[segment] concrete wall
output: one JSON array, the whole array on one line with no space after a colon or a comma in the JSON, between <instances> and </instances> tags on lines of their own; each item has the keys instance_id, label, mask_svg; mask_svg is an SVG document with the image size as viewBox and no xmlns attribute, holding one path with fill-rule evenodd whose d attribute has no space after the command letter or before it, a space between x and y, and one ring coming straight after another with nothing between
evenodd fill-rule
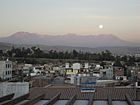
<instances>
[{"instance_id":1,"label":"concrete wall","mask_svg":"<svg viewBox=\"0 0 140 105\"><path fill-rule=\"evenodd\" d=\"M2 82L4 83L0 83L0 97L6 95L13 93L15 93L15 96L13 97L17 97L28 93L29 91L29 83L27 82Z\"/></svg>"}]
</instances>

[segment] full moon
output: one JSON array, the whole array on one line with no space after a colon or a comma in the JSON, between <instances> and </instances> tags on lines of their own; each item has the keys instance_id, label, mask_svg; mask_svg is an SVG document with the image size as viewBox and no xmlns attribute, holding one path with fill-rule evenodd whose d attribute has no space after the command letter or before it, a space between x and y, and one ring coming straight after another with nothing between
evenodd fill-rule
<instances>
[{"instance_id":1,"label":"full moon","mask_svg":"<svg viewBox=\"0 0 140 105\"><path fill-rule=\"evenodd\" d=\"M102 25L97 26L100 28L98 29L103 29L104 26Z\"/></svg>"}]
</instances>

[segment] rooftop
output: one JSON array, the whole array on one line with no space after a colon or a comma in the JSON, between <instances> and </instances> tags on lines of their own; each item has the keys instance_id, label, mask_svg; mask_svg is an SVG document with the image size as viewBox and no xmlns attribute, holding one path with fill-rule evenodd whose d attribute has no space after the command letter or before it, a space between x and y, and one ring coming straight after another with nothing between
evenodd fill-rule
<instances>
[{"instance_id":1,"label":"rooftop","mask_svg":"<svg viewBox=\"0 0 140 105\"><path fill-rule=\"evenodd\" d=\"M32 88L30 91L30 93L24 95L16 98L16 99L13 98L13 94L5 96L0 98L0 104L3 105L140 105L140 89L138 88L130 88L104 87L105 88L97 87L95 92L82 92L80 91L80 87L74 86L60 86L50 85L43 88L41 87Z\"/></svg>"}]
</instances>

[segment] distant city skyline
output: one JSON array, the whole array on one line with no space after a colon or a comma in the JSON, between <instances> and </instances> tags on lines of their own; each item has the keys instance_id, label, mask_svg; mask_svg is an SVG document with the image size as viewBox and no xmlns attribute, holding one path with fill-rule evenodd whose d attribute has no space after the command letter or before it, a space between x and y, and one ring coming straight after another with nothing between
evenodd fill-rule
<instances>
[{"instance_id":1,"label":"distant city skyline","mask_svg":"<svg viewBox=\"0 0 140 105\"><path fill-rule=\"evenodd\" d=\"M83 35L92 35L107 34L111 34L115 35L120 38L123 39L130 41L140 41L140 2L139 0L0 0L0 37L8 36L16 32L21 31L37 33L43 34L54 35L63 35L69 33L73 33ZM100 28L99 25L103 25L103 28Z\"/></svg>"}]
</instances>

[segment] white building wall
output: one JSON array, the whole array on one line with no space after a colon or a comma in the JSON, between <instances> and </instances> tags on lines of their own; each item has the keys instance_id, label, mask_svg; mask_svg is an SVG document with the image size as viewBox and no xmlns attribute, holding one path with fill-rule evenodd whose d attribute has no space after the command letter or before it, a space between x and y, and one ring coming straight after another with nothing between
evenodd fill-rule
<instances>
[{"instance_id":1,"label":"white building wall","mask_svg":"<svg viewBox=\"0 0 140 105\"><path fill-rule=\"evenodd\" d=\"M89 68L89 64L87 63L85 63L85 67L83 68L88 69Z\"/></svg>"},{"instance_id":2,"label":"white building wall","mask_svg":"<svg viewBox=\"0 0 140 105\"><path fill-rule=\"evenodd\" d=\"M70 83L73 84L74 84L75 80L75 75L71 75L70 80L71 78Z\"/></svg>"},{"instance_id":3,"label":"white building wall","mask_svg":"<svg viewBox=\"0 0 140 105\"><path fill-rule=\"evenodd\" d=\"M25 74L29 74L30 70L33 68L32 64L25 64L23 67L23 73Z\"/></svg>"},{"instance_id":4,"label":"white building wall","mask_svg":"<svg viewBox=\"0 0 140 105\"><path fill-rule=\"evenodd\" d=\"M18 97L22 95L27 94L29 91L29 83L27 82L2 82L4 83L0 83L0 97L13 93L15 93L14 97Z\"/></svg>"},{"instance_id":5,"label":"white building wall","mask_svg":"<svg viewBox=\"0 0 140 105\"><path fill-rule=\"evenodd\" d=\"M81 64L79 63L74 63L72 67L74 71L75 70L80 70L81 66Z\"/></svg>"},{"instance_id":6,"label":"white building wall","mask_svg":"<svg viewBox=\"0 0 140 105\"><path fill-rule=\"evenodd\" d=\"M53 67L54 72L55 71L57 71L61 70L60 67Z\"/></svg>"},{"instance_id":7,"label":"white building wall","mask_svg":"<svg viewBox=\"0 0 140 105\"><path fill-rule=\"evenodd\" d=\"M0 61L0 75L1 79L11 79L12 77L12 62L10 61Z\"/></svg>"},{"instance_id":8,"label":"white building wall","mask_svg":"<svg viewBox=\"0 0 140 105\"><path fill-rule=\"evenodd\" d=\"M66 69L70 68L70 64L68 63L66 63L65 66Z\"/></svg>"}]
</instances>

